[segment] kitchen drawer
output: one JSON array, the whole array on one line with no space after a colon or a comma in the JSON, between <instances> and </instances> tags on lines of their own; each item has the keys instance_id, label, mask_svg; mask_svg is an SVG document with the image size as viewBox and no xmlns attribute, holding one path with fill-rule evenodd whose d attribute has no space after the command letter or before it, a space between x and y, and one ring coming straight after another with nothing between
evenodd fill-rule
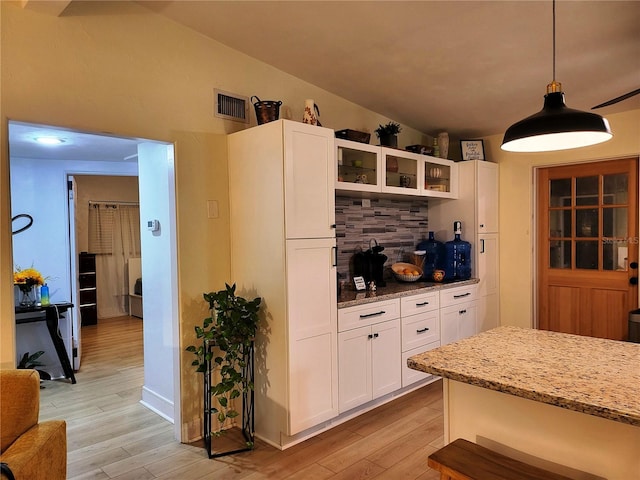
<instances>
[{"instance_id":1,"label":"kitchen drawer","mask_svg":"<svg viewBox=\"0 0 640 480\"><path fill-rule=\"evenodd\" d=\"M402 387L405 387L419 381L433 377L433 375L409 368L407 365L407 361L409 357L440 347L440 341L435 341L437 342L430 343L424 346L413 349L402 353Z\"/></svg>"},{"instance_id":2,"label":"kitchen drawer","mask_svg":"<svg viewBox=\"0 0 640 480\"><path fill-rule=\"evenodd\" d=\"M477 284L467 285L467 286L444 289L440 291L440 307L446 307L474 300L477 298Z\"/></svg>"},{"instance_id":3,"label":"kitchen drawer","mask_svg":"<svg viewBox=\"0 0 640 480\"><path fill-rule=\"evenodd\" d=\"M398 318L400 315L400 304L399 299L390 300L377 302L340 309L338 311L338 330L340 332Z\"/></svg>"},{"instance_id":4,"label":"kitchen drawer","mask_svg":"<svg viewBox=\"0 0 640 480\"><path fill-rule=\"evenodd\" d=\"M408 317L402 317L402 351L413 349L440 340L440 318L439 311L426 312Z\"/></svg>"},{"instance_id":5,"label":"kitchen drawer","mask_svg":"<svg viewBox=\"0 0 640 480\"><path fill-rule=\"evenodd\" d=\"M428 293L401 298L401 315L404 317L409 316L428 311L437 310L439 307L439 291L434 291Z\"/></svg>"}]
</instances>

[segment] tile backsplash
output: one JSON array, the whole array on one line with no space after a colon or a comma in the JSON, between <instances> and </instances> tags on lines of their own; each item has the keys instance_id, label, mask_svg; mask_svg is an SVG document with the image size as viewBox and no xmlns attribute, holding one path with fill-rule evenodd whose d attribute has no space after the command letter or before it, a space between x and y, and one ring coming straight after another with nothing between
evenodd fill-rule
<instances>
[{"instance_id":1,"label":"tile backsplash","mask_svg":"<svg viewBox=\"0 0 640 480\"><path fill-rule=\"evenodd\" d=\"M365 251L375 244L373 240L385 248L383 252L388 258L384 267L389 267L398 261L405 261L407 256L415 250L417 243L428 236L428 204L425 198L407 199L375 198L365 199L343 196L336 196L336 236L338 251L338 275L340 279L352 279L352 255L360 250ZM369 202L370 206L363 206L363 201ZM390 275L390 269L386 268L386 276Z\"/></svg>"}]
</instances>

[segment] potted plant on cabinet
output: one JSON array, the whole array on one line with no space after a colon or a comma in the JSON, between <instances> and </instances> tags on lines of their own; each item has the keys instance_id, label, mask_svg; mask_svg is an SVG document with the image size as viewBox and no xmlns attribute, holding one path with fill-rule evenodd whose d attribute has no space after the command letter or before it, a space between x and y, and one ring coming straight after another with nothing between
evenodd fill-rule
<instances>
[{"instance_id":1,"label":"potted plant on cabinet","mask_svg":"<svg viewBox=\"0 0 640 480\"><path fill-rule=\"evenodd\" d=\"M250 402L251 414L253 399L253 344L258 327L261 298L248 300L235 294L236 286L226 284L223 290L203 294L204 300L208 303L210 315L203 320L202 326L195 326L196 337L204 342L199 346L190 345L185 349L198 357L192 363L205 377L205 433L205 441L210 458L253 448L253 422L243 417L242 432L245 438L246 448L217 454L211 453L211 437L219 437L225 433L240 414L234 404L242 399L243 405L243 412L247 412L246 403ZM217 422L218 428L214 430L211 424L212 418Z\"/></svg>"},{"instance_id":2,"label":"potted plant on cabinet","mask_svg":"<svg viewBox=\"0 0 640 480\"><path fill-rule=\"evenodd\" d=\"M401 127L398 123L392 122L388 122L387 124L378 126L375 131L376 134L379 139L382 146L386 146L394 148L397 148L397 134L401 132Z\"/></svg>"}]
</instances>

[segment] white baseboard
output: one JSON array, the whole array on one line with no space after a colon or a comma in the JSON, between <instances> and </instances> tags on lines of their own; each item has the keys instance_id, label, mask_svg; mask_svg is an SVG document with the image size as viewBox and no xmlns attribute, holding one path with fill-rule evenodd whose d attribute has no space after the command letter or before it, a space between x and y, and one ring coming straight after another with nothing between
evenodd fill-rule
<instances>
[{"instance_id":1,"label":"white baseboard","mask_svg":"<svg viewBox=\"0 0 640 480\"><path fill-rule=\"evenodd\" d=\"M174 403L166 398L149 389L145 385L142 388L142 398L140 402L142 405L164 418L173 424L174 422Z\"/></svg>"}]
</instances>

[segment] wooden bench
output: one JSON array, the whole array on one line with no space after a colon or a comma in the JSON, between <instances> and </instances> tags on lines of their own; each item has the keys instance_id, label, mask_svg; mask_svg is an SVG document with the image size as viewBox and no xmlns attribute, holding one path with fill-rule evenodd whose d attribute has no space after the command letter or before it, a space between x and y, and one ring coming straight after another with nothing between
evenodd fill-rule
<instances>
[{"instance_id":1,"label":"wooden bench","mask_svg":"<svg viewBox=\"0 0 640 480\"><path fill-rule=\"evenodd\" d=\"M462 439L457 439L434 453L428 457L428 466L433 469L439 471L441 480L571 480L570 478L530 465L501 454L469 441Z\"/></svg>"}]
</instances>

